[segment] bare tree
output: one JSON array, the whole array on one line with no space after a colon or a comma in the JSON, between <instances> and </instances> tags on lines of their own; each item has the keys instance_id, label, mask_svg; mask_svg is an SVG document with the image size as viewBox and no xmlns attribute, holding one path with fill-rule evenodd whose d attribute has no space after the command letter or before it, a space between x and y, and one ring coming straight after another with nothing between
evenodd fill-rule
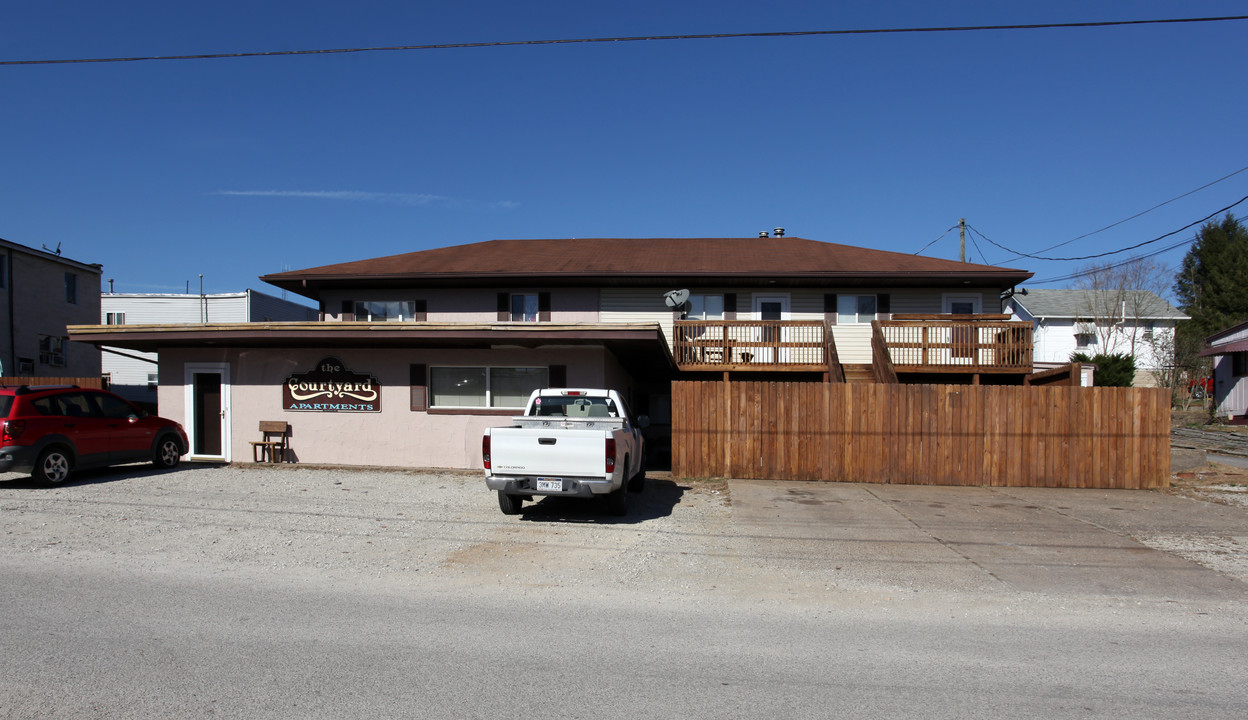
<instances>
[{"instance_id":1,"label":"bare tree","mask_svg":"<svg viewBox=\"0 0 1248 720\"><path fill-rule=\"evenodd\" d=\"M1087 318L1081 317L1080 321L1091 325L1103 352L1128 354L1138 358L1146 354L1159 385L1174 388L1178 379L1174 369L1174 330L1169 327L1155 327L1153 321L1142 319L1157 316L1159 307L1158 302L1171 283L1172 275L1168 267L1150 258L1141 258L1125 263L1087 266L1077 281L1077 288L1083 291L1082 307L1086 308Z\"/></svg>"}]
</instances>

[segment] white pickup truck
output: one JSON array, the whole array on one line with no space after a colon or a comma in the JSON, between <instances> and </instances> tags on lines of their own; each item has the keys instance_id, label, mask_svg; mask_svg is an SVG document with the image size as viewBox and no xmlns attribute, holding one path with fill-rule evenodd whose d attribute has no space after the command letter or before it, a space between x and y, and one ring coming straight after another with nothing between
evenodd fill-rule
<instances>
[{"instance_id":1,"label":"white pickup truck","mask_svg":"<svg viewBox=\"0 0 1248 720\"><path fill-rule=\"evenodd\" d=\"M616 516L627 513L627 493L641 491L645 480L644 443L640 430L648 425L647 417L631 418L626 406L616 391L600 389L545 389L532 392L523 416L514 417L512 426L485 429L482 448L487 488L497 491L500 508L505 515L519 514L523 502L541 494L589 498L605 494L609 511Z\"/></svg>"}]
</instances>

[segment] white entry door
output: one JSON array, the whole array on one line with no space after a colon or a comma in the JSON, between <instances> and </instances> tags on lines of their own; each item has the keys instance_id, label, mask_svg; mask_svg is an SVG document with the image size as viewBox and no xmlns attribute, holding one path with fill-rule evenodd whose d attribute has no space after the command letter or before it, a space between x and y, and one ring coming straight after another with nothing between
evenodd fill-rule
<instances>
[{"instance_id":1,"label":"white entry door","mask_svg":"<svg viewBox=\"0 0 1248 720\"><path fill-rule=\"evenodd\" d=\"M753 297L753 309L755 319L763 321L782 321L791 319L790 306L790 298L788 294L760 294ZM778 347L780 343L787 341L789 333L785 329L763 326L760 330L757 337L764 345L757 348L755 362L772 363L770 362L788 362L788 351ZM779 355L775 354L779 348Z\"/></svg>"},{"instance_id":2,"label":"white entry door","mask_svg":"<svg viewBox=\"0 0 1248 720\"><path fill-rule=\"evenodd\" d=\"M190 442L190 458L228 461L232 460L230 428L230 378L229 365L225 363L188 363L185 367L185 417L184 426Z\"/></svg>"},{"instance_id":3,"label":"white entry door","mask_svg":"<svg viewBox=\"0 0 1248 720\"><path fill-rule=\"evenodd\" d=\"M957 364L970 364L977 361L978 348L982 339L978 337L978 331L972 324L954 326L950 334L950 362ZM947 294L942 294L943 311L948 314L959 315L972 315L981 313L982 296L978 294ZM991 362L990 357L978 358L978 361Z\"/></svg>"}]
</instances>

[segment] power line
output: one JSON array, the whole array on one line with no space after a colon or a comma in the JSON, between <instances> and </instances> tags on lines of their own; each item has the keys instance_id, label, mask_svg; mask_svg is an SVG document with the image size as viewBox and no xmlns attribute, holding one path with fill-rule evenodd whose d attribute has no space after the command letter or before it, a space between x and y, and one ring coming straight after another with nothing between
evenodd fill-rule
<instances>
[{"instance_id":1,"label":"power line","mask_svg":"<svg viewBox=\"0 0 1248 720\"><path fill-rule=\"evenodd\" d=\"M922 248L914 253L912 254L917 255L921 253L929 247L937 242L942 239L955 229L959 227L958 225L954 225L947 230L940 236L934 240L930 242Z\"/></svg>"},{"instance_id":2,"label":"power line","mask_svg":"<svg viewBox=\"0 0 1248 720\"><path fill-rule=\"evenodd\" d=\"M976 229L967 224L972 230L994 246L1016 255L1038 260L1055 261L1075 261L1095 259L1133 250L1159 241L1202 223L1243 203L1248 200L1248 195L1239 200L1183 227L1164 234L1156 238L1119 249L1091 255L1071 257L1046 257L1033 254L1023 253L1006 247L992 240Z\"/></svg>"},{"instance_id":3,"label":"power line","mask_svg":"<svg viewBox=\"0 0 1248 720\"><path fill-rule=\"evenodd\" d=\"M304 50L205 54L40 60L18 60L0 61L0 65L38 65L180 60L193 60L394 51L455 49L494 47L683 40L746 38L765 38L911 33L931 33L1088 28L1189 23L1203 23L1248 20L1248 15L1233 16L1092 22L901 28L795 31L772 32L695 34L507 41L456 43Z\"/></svg>"},{"instance_id":4,"label":"power line","mask_svg":"<svg viewBox=\"0 0 1248 720\"><path fill-rule=\"evenodd\" d=\"M1193 241L1188 239L1146 254L1131 257L1125 260L1105 266L1084 270L1067 275L1039 280L1030 280L1027 284L1031 285L1046 284L1080 278L1107 269L1115 269L1143 259L1154 257L1184 246Z\"/></svg>"},{"instance_id":5,"label":"power line","mask_svg":"<svg viewBox=\"0 0 1248 720\"><path fill-rule=\"evenodd\" d=\"M975 249L979 254L982 264L988 264L988 261L975 239L973 234L971 238L972 245L976 248Z\"/></svg>"},{"instance_id":6,"label":"power line","mask_svg":"<svg viewBox=\"0 0 1248 720\"><path fill-rule=\"evenodd\" d=\"M1067 241L1036 251L1037 253L1041 253L1058 248L1113 228L1124 223L1137 218L1171 203L1205 189L1248 170L1248 166L1244 167L1213 181L1126 218L1097 230L1079 236Z\"/></svg>"}]
</instances>

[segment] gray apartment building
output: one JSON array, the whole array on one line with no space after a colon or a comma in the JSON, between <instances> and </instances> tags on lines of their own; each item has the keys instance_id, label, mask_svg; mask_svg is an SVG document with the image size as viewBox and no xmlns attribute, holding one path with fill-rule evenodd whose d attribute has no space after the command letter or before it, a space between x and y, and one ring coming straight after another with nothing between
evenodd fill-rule
<instances>
[{"instance_id":1,"label":"gray apartment building","mask_svg":"<svg viewBox=\"0 0 1248 720\"><path fill-rule=\"evenodd\" d=\"M100 316L100 295L101 265L84 263L61 256L59 250L34 249L0 238L0 377L99 377L101 370L101 354L98 348L85 344L68 342L67 325L98 323Z\"/></svg>"}]
</instances>

